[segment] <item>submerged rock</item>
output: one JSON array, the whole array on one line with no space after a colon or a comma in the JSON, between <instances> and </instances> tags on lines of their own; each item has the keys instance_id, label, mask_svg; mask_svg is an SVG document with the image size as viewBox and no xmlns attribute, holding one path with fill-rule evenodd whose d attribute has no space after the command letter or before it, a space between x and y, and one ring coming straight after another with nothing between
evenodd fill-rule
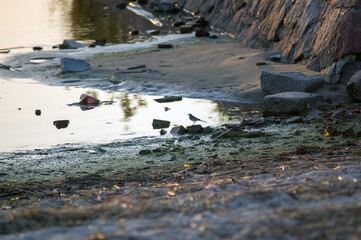
<instances>
[{"instance_id":1,"label":"submerged rock","mask_svg":"<svg viewBox=\"0 0 361 240\"><path fill-rule=\"evenodd\" d=\"M304 92L308 92L313 90L321 86L324 82L322 75L308 76L303 74L299 72L289 72L277 73L262 71L260 78L261 82L261 86L263 90L271 94L291 91Z\"/></svg>"},{"instance_id":2,"label":"submerged rock","mask_svg":"<svg viewBox=\"0 0 361 240\"><path fill-rule=\"evenodd\" d=\"M157 129L168 128L170 125L170 121L155 119L154 118L152 123L153 129Z\"/></svg>"},{"instance_id":3,"label":"submerged rock","mask_svg":"<svg viewBox=\"0 0 361 240\"><path fill-rule=\"evenodd\" d=\"M266 96L263 100L262 105L265 115L290 114L295 114L299 113L315 104L318 101L322 101L323 99L322 95L302 92L285 92Z\"/></svg>"},{"instance_id":4,"label":"submerged rock","mask_svg":"<svg viewBox=\"0 0 361 240\"><path fill-rule=\"evenodd\" d=\"M87 62L83 60L79 59L66 58L62 58L60 67L61 69L60 73L64 73L79 72L86 71L90 69L90 64Z\"/></svg>"}]
</instances>

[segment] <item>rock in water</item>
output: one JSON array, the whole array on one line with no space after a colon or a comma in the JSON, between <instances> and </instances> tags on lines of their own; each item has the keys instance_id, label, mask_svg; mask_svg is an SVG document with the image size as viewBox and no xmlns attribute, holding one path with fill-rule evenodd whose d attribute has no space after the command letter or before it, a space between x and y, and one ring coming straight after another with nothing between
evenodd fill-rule
<instances>
[{"instance_id":1,"label":"rock in water","mask_svg":"<svg viewBox=\"0 0 361 240\"><path fill-rule=\"evenodd\" d=\"M280 93L272 95L268 95L263 99L262 106L264 110L264 114L270 116L270 115L285 114L296 114L301 112L306 109L310 106L314 105L318 101L322 101L323 99L322 95L302 92L283 92L285 93Z\"/></svg>"},{"instance_id":2,"label":"rock in water","mask_svg":"<svg viewBox=\"0 0 361 240\"><path fill-rule=\"evenodd\" d=\"M172 134L179 134L181 135L187 133L187 130L182 126L176 126L178 127L173 127L170 132Z\"/></svg>"},{"instance_id":3,"label":"rock in water","mask_svg":"<svg viewBox=\"0 0 361 240\"><path fill-rule=\"evenodd\" d=\"M289 72L277 73L262 71L260 78L261 82L261 86L263 90L267 92L272 94L291 91L304 92L308 92L319 87L324 83L324 79L321 75L309 76L303 74L299 72Z\"/></svg>"},{"instance_id":4,"label":"rock in water","mask_svg":"<svg viewBox=\"0 0 361 240\"><path fill-rule=\"evenodd\" d=\"M187 129L188 133L193 134L198 134L203 133L204 129L201 125L190 125L192 126L187 126L186 131Z\"/></svg>"},{"instance_id":5,"label":"rock in water","mask_svg":"<svg viewBox=\"0 0 361 240\"><path fill-rule=\"evenodd\" d=\"M359 101L361 101L361 71L358 71L353 75L347 84L347 90L348 94L354 98Z\"/></svg>"},{"instance_id":6,"label":"rock in water","mask_svg":"<svg viewBox=\"0 0 361 240\"><path fill-rule=\"evenodd\" d=\"M155 99L154 100L159 103L167 103L177 101L181 101L182 99L182 97L178 96L164 96L163 98Z\"/></svg>"},{"instance_id":7,"label":"rock in water","mask_svg":"<svg viewBox=\"0 0 361 240\"><path fill-rule=\"evenodd\" d=\"M68 120L55 120L57 121L53 121L53 126L54 124L56 128L59 129L67 128L69 124L70 121Z\"/></svg>"},{"instance_id":8,"label":"rock in water","mask_svg":"<svg viewBox=\"0 0 361 240\"><path fill-rule=\"evenodd\" d=\"M65 40L64 39L63 44L60 45L60 48L63 49L73 49L82 48L86 46L73 40Z\"/></svg>"},{"instance_id":9,"label":"rock in water","mask_svg":"<svg viewBox=\"0 0 361 240\"><path fill-rule=\"evenodd\" d=\"M79 59L66 58L62 58L61 61L61 66L60 64L61 69L60 73L64 73L79 72L86 71L90 69L90 64L83 60Z\"/></svg>"},{"instance_id":10,"label":"rock in water","mask_svg":"<svg viewBox=\"0 0 361 240\"><path fill-rule=\"evenodd\" d=\"M153 129L157 129L168 128L170 125L170 121L155 119L154 118L152 123Z\"/></svg>"}]
</instances>

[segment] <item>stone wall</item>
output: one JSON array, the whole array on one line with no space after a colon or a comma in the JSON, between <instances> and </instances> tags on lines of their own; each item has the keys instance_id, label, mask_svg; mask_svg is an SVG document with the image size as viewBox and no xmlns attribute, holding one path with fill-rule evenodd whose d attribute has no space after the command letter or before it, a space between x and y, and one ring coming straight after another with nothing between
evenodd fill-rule
<instances>
[{"instance_id":1,"label":"stone wall","mask_svg":"<svg viewBox=\"0 0 361 240\"><path fill-rule=\"evenodd\" d=\"M361 55L361 0L188 0L184 8L208 19L213 27L224 30L234 35L236 39L250 47L259 47L279 50L284 62L306 64L311 70L320 71L346 55Z\"/></svg>"}]
</instances>

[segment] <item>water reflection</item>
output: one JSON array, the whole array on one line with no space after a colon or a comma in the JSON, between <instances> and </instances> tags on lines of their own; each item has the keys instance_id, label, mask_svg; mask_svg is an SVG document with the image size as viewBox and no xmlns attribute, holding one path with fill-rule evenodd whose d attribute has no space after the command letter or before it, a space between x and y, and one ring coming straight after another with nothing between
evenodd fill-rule
<instances>
[{"instance_id":1,"label":"water reflection","mask_svg":"<svg viewBox=\"0 0 361 240\"><path fill-rule=\"evenodd\" d=\"M116 43L122 43L130 41L129 31L133 29L143 30L152 29L153 25L147 20L125 9L119 9L113 6L119 1L111 0L73 0L67 18L70 29L69 29L73 39L96 39L105 38L107 42Z\"/></svg>"},{"instance_id":2,"label":"water reflection","mask_svg":"<svg viewBox=\"0 0 361 240\"><path fill-rule=\"evenodd\" d=\"M113 6L119 1L115 0L35 0L31 1L27 0L0 0L0 30L1 34L0 43L0 48L10 48L20 46L49 45L60 43L65 39L84 40L92 41L98 39L104 38L110 43L124 43L132 40L128 32L131 30L136 29L143 33L147 30L154 29L154 25L147 19L125 9L119 9Z\"/></svg>"},{"instance_id":3,"label":"water reflection","mask_svg":"<svg viewBox=\"0 0 361 240\"><path fill-rule=\"evenodd\" d=\"M147 103L146 99L137 94L131 94L133 95L127 94L122 94L116 97L120 102L120 108L122 109L123 113L123 117L122 121L127 122L129 122L133 116L137 113L137 109L144 108L146 108L148 104Z\"/></svg>"}]
</instances>

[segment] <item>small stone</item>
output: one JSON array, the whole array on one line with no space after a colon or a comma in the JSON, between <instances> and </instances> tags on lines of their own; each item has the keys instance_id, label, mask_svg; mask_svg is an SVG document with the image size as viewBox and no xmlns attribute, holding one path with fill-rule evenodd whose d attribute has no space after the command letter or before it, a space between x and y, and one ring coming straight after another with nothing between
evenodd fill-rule
<instances>
[{"instance_id":1,"label":"small stone","mask_svg":"<svg viewBox=\"0 0 361 240\"><path fill-rule=\"evenodd\" d=\"M169 43L165 42L166 43L160 43L158 44L158 48L164 48L168 49L169 48L173 48L173 45Z\"/></svg>"},{"instance_id":2,"label":"small stone","mask_svg":"<svg viewBox=\"0 0 361 240\"><path fill-rule=\"evenodd\" d=\"M106 39L99 39L95 40L95 45L104 46L106 45Z\"/></svg>"},{"instance_id":3,"label":"small stone","mask_svg":"<svg viewBox=\"0 0 361 240\"><path fill-rule=\"evenodd\" d=\"M162 129L160 131L160 135L164 135L168 132L166 130Z\"/></svg>"},{"instance_id":4,"label":"small stone","mask_svg":"<svg viewBox=\"0 0 361 240\"><path fill-rule=\"evenodd\" d=\"M36 109L35 112L36 116L40 116L41 114L41 110L40 109Z\"/></svg>"},{"instance_id":5,"label":"small stone","mask_svg":"<svg viewBox=\"0 0 361 240\"><path fill-rule=\"evenodd\" d=\"M86 71L90 69L90 64L83 60L79 59L66 58L62 58L61 61L61 66L60 64L61 69L60 73L78 72Z\"/></svg>"},{"instance_id":6,"label":"small stone","mask_svg":"<svg viewBox=\"0 0 361 240\"><path fill-rule=\"evenodd\" d=\"M203 133L212 133L213 132L213 128L209 126L208 126L203 129Z\"/></svg>"},{"instance_id":7,"label":"small stone","mask_svg":"<svg viewBox=\"0 0 361 240\"><path fill-rule=\"evenodd\" d=\"M155 129L168 128L170 125L170 121L155 119L154 118L152 123L153 129Z\"/></svg>"},{"instance_id":8,"label":"small stone","mask_svg":"<svg viewBox=\"0 0 361 240\"><path fill-rule=\"evenodd\" d=\"M193 29L193 26L191 25L181 25L179 28L180 35L181 34L183 34L192 33Z\"/></svg>"},{"instance_id":9,"label":"small stone","mask_svg":"<svg viewBox=\"0 0 361 240\"><path fill-rule=\"evenodd\" d=\"M174 27L178 27L184 25L185 23L183 20L179 19L175 21L174 21L172 25Z\"/></svg>"},{"instance_id":10,"label":"small stone","mask_svg":"<svg viewBox=\"0 0 361 240\"><path fill-rule=\"evenodd\" d=\"M96 46L96 44L92 43L94 44L89 44L88 47L91 48L95 48Z\"/></svg>"},{"instance_id":11,"label":"small stone","mask_svg":"<svg viewBox=\"0 0 361 240\"><path fill-rule=\"evenodd\" d=\"M59 45L59 48L62 49L74 49L86 47L84 45L73 40L65 40L64 39L63 44Z\"/></svg>"},{"instance_id":12,"label":"small stone","mask_svg":"<svg viewBox=\"0 0 361 240\"><path fill-rule=\"evenodd\" d=\"M256 66L260 66L267 65L267 63L265 62L258 62L257 61Z\"/></svg>"},{"instance_id":13,"label":"small stone","mask_svg":"<svg viewBox=\"0 0 361 240\"><path fill-rule=\"evenodd\" d=\"M136 36L139 35L139 30L133 30L128 33L132 36Z\"/></svg>"},{"instance_id":14,"label":"small stone","mask_svg":"<svg viewBox=\"0 0 361 240\"><path fill-rule=\"evenodd\" d=\"M254 118L246 120L246 125L259 125L263 124L265 120L262 118Z\"/></svg>"},{"instance_id":15,"label":"small stone","mask_svg":"<svg viewBox=\"0 0 361 240\"><path fill-rule=\"evenodd\" d=\"M140 150L139 153L139 155L147 155L151 154L151 150L145 149L144 150Z\"/></svg>"},{"instance_id":16,"label":"small stone","mask_svg":"<svg viewBox=\"0 0 361 240\"><path fill-rule=\"evenodd\" d=\"M188 132L188 133L193 134L198 134L203 133L203 129L204 130L202 126L200 125L190 125L192 126L187 126L186 129Z\"/></svg>"},{"instance_id":17,"label":"small stone","mask_svg":"<svg viewBox=\"0 0 361 240\"><path fill-rule=\"evenodd\" d=\"M69 124L70 121L68 120L55 120L57 121L53 121L53 125L58 129L60 129L67 128Z\"/></svg>"},{"instance_id":18,"label":"small stone","mask_svg":"<svg viewBox=\"0 0 361 240\"><path fill-rule=\"evenodd\" d=\"M43 48L39 46L34 46L33 49L33 51L41 51Z\"/></svg>"},{"instance_id":19,"label":"small stone","mask_svg":"<svg viewBox=\"0 0 361 240\"><path fill-rule=\"evenodd\" d=\"M181 135L187 133L187 130L182 126L176 126L178 127L173 127L170 132L172 134L177 134Z\"/></svg>"},{"instance_id":20,"label":"small stone","mask_svg":"<svg viewBox=\"0 0 361 240\"><path fill-rule=\"evenodd\" d=\"M209 32L206 31L202 29L197 29L195 35L195 37L209 37L210 36Z\"/></svg>"},{"instance_id":21,"label":"small stone","mask_svg":"<svg viewBox=\"0 0 361 240\"><path fill-rule=\"evenodd\" d=\"M178 96L164 96L163 98L155 99L153 100L159 103L167 103L177 101L181 101L182 99L182 97Z\"/></svg>"}]
</instances>

